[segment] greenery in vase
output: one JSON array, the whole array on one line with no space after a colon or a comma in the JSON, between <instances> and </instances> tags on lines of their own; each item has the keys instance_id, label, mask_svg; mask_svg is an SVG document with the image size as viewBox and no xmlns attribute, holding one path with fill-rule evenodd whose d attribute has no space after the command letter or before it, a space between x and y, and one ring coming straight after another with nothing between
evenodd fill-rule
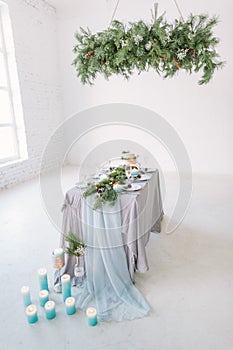
<instances>
[{"instance_id":1,"label":"greenery in vase","mask_svg":"<svg viewBox=\"0 0 233 350\"><path fill-rule=\"evenodd\" d=\"M85 254L85 246L84 242L77 237L74 233L70 232L68 234L64 236L65 241L69 243L69 244L65 251L68 255L72 255L77 257L82 256Z\"/></svg>"},{"instance_id":2,"label":"greenery in vase","mask_svg":"<svg viewBox=\"0 0 233 350\"><path fill-rule=\"evenodd\" d=\"M95 210L101 207L104 202L107 202L112 205L114 204L117 198L118 194L114 189L114 184L119 183L123 184L127 178L125 173L125 169L122 167L118 167L110 173L107 177L106 179L102 180L101 181L94 184L89 185L85 192L83 193L83 197L85 198L95 193L97 194L96 201L95 201L93 209Z\"/></svg>"},{"instance_id":3,"label":"greenery in vase","mask_svg":"<svg viewBox=\"0 0 233 350\"><path fill-rule=\"evenodd\" d=\"M73 50L76 56L73 62L78 76L83 84L93 84L98 72L107 79L114 74L123 75L127 80L137 69L139 73L147 71L151 68L161 75L165 78L174 76L176 72L182 69L189 73L202 71L202 76L198 84L204 84L208 83L214 74L215 70L223 66L223 62L219 60L219 56L215 48L220 40L213 35L213 28L218 22L217 18L206 15L195 15L191 14L186 21L176 19L173 23L167 22L163 15L158 18L154 17L152 23L148 24L141 20L136 22L130 23L127 28L122 22L116 20L112 22L109 28L93 35L90 30L81 28L75 35L78 43Z\"/></svg>"}]
</instances>

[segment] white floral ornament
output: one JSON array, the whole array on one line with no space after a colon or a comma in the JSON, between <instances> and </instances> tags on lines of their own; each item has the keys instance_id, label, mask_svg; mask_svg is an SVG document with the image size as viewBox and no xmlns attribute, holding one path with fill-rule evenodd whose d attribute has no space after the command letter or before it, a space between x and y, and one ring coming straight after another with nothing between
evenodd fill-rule
<instances>
[{"instance_id":1,"label":"white floral ornament","mask_svg":"<svg viewBox=\"0 0 233 350\"><path fill-rule=\"evenodd\" d=\"M126 41L122 39L121 42L121 46L123 47L127 46L127 45Z\"/></svg>"},{"instance_id":2,"label":"white floral ornament","mask_svg":"<svg viewBox=\"0 0 233 350\"><path fill-rule=\"evenodd\" d=\"M182 60L186 57L188 50L189 49L180 49L177 54L177 58L180 60Z\"/></svg>"},{"instance_id":3,"label":"white floral ornament","mask_svg":"<svg viewBox=\"0 0 233 350\"><path fill-rule=\"evenodd\" d=\"M152 45L152 44L149 40L145 45L145 49L148 51L151 49Z\"/></svg>"},{"instance_id":4,"label":"white floral ornament","mask_svg":"<svg viewBox=\"0 0 233 350\"><path fill-rule=\"evenodd\" d=\"M143 39L144 38L140 35L134 35L133 38L136 45L138 45Z\"/></svg>"}]
</instances>

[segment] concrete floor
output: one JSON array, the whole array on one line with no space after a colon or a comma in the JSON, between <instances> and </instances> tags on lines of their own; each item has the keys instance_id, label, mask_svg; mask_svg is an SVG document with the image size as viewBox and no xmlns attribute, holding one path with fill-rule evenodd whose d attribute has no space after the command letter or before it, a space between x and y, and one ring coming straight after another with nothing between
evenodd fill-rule
<instances>
[{"instance_id":1,"label":"concrete floor","mask_svg":"<svg viewBox=\"0 0 233 350\"><path fill-rule=\"evenodd\" d=\"M57 302L57 317L51 321L46 320L43 310L38 305L38 292L37 268L43 266L47 268L51 287L52 285L53 269L51 265L51 251L59 245L59 232L52 226L42 206L38 178L0 193L1 246L0 261L1 283L0 324L0 350L26 349L41 350L53 349L60 350L80 349L91 350L195 350L233 350L233 234L232 230L233 216L233 178L229 176L195 176L192 201L186 216L182 223L171 236L165 233L153 234L147 247L150 270L145 274L136 274L136 284L151 305L152 309L150 316L141 319L119 323L113 322L99 324L95 327L88 327L83 313L79 312L72 316L67 316L60 295L55 295L51 290L51 298ZM20 291L21 285L30 285L32 299L38 306L39 322L33 325L28 325L24 311ZM73 169L66 169L64 177L64 190L75 182ZM166 214L163 226L172 210L173 193L168 191L165 206ZM170 190L175 187L174 176L168 175L167 179Z\"/></svg>"}]
</instances>

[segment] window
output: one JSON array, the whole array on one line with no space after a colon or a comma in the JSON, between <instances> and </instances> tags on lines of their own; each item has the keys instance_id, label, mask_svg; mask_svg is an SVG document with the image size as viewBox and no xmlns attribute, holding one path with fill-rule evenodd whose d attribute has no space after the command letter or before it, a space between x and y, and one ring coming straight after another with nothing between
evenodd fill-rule
<instances>
[{"instance_id":1,"label":"window","mask_svg":"<svg viewBox=\"0 0 233 350\"><path fill-rule=\"evenodd\" d=\"M27 158L26 141L23 119L21 100L14 51L14 45L9 14L8 7L4 2L0 1L0 165L22 158Z\"/></svg>"}]
</instances>

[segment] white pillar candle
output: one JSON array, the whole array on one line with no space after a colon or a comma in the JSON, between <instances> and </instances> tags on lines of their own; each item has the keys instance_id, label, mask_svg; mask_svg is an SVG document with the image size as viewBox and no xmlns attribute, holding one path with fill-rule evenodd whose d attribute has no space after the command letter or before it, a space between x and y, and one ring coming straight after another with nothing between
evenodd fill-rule
<instances>
[{"instance_id":1,"label":"white pillar candle","mask_svg":"<svg viewBox=\"0 0 233 350\"><path fill-rule=\"evenodd\" d=\"M45 268L39 268L38 271L39 282L40 286L40 290L48 290L48 286L47 271Z\"/></svg>"},{"instance_id":2,"label":"white pillar candle","mask_svg":"<svg viewBox=\"0 0 233 350\"><path fill-rule=\"evenodd\" d=\"M38 321L37 310L36 306L33 304L29 305L26 309L26 313L28 321L28 323L32 324L33 323L37 322Z\"/></svg>"},{"instance_id":3,"label":"white pillar candle","mask_svg":"<svg viewBox=\"0 0 233 350\"><path fill-rule=\"evenodd\" d=\"M75 302L75 298L73 297L68 297L67 299L66 297L65 303L66 307L66 311L67 315L71 315L75 313L76 311Z\"/></svg>"},{"instance_id":4,"label":"white pillar candle","mask_svg":"<svg viewBox=\"0 0 233 350\"><path fill-rule=\"evenodd\" d=\"M28 286L23 286L21 289L21 293L23 297L23 302L25 307L26 307L33 303L31 303L30 290Z\"/></svg>"},{"instance_id":5,"label":"white pillar candle","mask_svg":"<svg viewBox=\"0 0 233 350\"><path fill-rule=\"evenodd\" d=\"M62 256L64 252L65 251L61 248L56 248L53 253L55 256Z\"/></svg>"},{"instance_id":6,"label":"white pillar candle","mask_svg":"<svg viewBox=\"0 0 233 350\"><path fill-rule=\"evenodd\" d=\"M52 263L54 268L57 269L61 269L64 265L64 250L61 248L57 248L53 251L52 256Z\"/></svg>"},{"instance_id":7,"label":"white pillar candle","mask_svg":"<svg viewBox=\"0 0 233 350\"><path fill-rule=\"evenodd\" d=\"M87 321L89 326L96 326L97 322L97 312L95 308L93 307L89 307L86 311Z\"/></svg>"},{"instance_id":8,"label":"white pillar candle","mask_svg":"<svg viewBox=\"0 0 233 350\"><path fill-rule=\"evenodd\" d=\"M63 301L67 300L66 299L66 298L71 297L71 286L70 275L66 274L65 274L61 277L62 289Z\"/></svg>"},{"instance_id":9,"label":"white pillar candle","mask_svg":"<svg viewBox=\"0 0 233 350\"><path fill-rule=\"evenodd\" d=\"M44 307L45 304L48 300L49 302L49 292L46 290L42 290L39 292L39 296L40 306Z\"/></svg>"},{"instance_id":10,"label":"white pillar candle","mask_svg":"<svg viewBox=\"0 0 233 350\"><path fill-rule=\"evenodd\" d=\"M55 302L50 300L51 301L47 301L44 307L46 315L46 318L49 320L53 319L54 317L55 319L56 313L55 306Z\"/></svg>"}]
</instances>

